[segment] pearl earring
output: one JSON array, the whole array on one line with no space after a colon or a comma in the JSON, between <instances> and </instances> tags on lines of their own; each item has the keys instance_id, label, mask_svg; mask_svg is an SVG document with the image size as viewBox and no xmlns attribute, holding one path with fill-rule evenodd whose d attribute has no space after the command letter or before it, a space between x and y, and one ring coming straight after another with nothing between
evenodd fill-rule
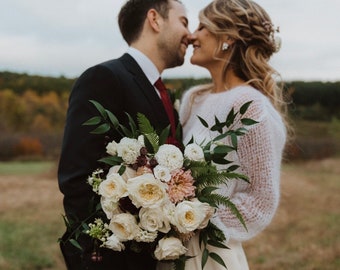
<instances>
[{"instance_id":1,"label":"pearl earring","mask_svg":"<svg viewBox=\"0 0 340 270\"><path fill-rule=\"evenodd\" d=\"M228 50L229 46L229 44L225 42L223 42L222 47L222 51L224 51Z\"/></svg>"}]
</instances>

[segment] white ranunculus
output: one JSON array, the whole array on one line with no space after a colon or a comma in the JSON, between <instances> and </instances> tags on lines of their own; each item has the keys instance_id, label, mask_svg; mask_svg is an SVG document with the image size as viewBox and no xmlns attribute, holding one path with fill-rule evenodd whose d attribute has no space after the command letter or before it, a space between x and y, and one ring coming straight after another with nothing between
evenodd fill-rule
<instances>
[{"instance_id":1,"label":"white ranunculus","mask_svg":"<svg viewBox=\"0 0 340 270\"><path fill-rule=\"evenodd\" d=\"M159 231L165 233L169 232L171 228L170 225L169 219L165 216L162 208L141 208L140 212L139 213L140 222L140 226L144 229L150 232L154 232Z\"/></svg>"},{"instance_id":2,"label":"white ranunculus","mask_svg":"<svg viewBox=\"0 0 340 270\"><path fill-rule=\"evenodd\" d=\"M182 168L183 164L183 155L180 149L177 147L173 145L168 144L164 144L159 147L159 149L155 155L155 157L159 165L167 167L171 171L173 170Z\"/></svg>"},{"instance_id":3,"label":"white ranunculus","mask_svg":"<svg viewBox=\"0 0 340 270\"><path fill-rule=\"evenodd\" d=\"M162 183L162 182L155 179L153 174L148 173L129 179L127 183L127 187L129 195L129 197L134 205L138 208L141 207L148 207L152 208L161 206L166 196L166 184Z\"/></svg>"},{"instance_id":4,"label":"white ranunculus","mask_svg":"<svg viewBox=\"0 0 340 270\"><path fill-rule=\"evenodd\" d=\"M138 140L131 138L125 137L121 139L121 140L117 146L117 152L118 156L122 157L125 163L130 164L131 164L135 163L137 158L140 154L140 150L143 146Z\"/></svg>"},{"instance_id":5,"label":"white ranunculus","mask_svg":"<svg viewBox=\"0 0 340 270\"><path fill-rule=\"evenodd\" d=\"M114 141L113 141L109 143L108 144L106 147L106 152L110 155L115 156L117 153L117 143Z\"/></svg>"},{"instance_id":6,"label":"white ranunculus","mask_svg":"<svg viewBox=\"0 0 340 270\"><path fill-rule=\"evenodd\" d=\"M113 173L109 175L107 179L100 183L99 188L99 194L104 197L108 198L114 202L118 202L122 197L126 197L128 194L126 182L124 180L120 175L116 173Z\"/></svg>"},{"instance_id":7,"label":"white ranunculus","mask_svg":"<svg viewBox=\"0 0 340 270\"><path fill-rule=\"evenodd\" d=\"M187 248L183 246L182 242L177 238L173 237L169 237L167 238L163 238L159 241L157 246L154 252L155 257L159 260L174 260L179 258L179 257L187 252Z\"/></svg>"},{"instance_id":8,"label":"white ranunculus","mask_svg":"<svg viewBox=\"0 0 340 270\"><path fill-rule=\"evenodd\" d=\"M178 231L182 233L188 233L193 231L199 228L203 221L205 221L206 215L207 215L205 211L202 211L202 207L206 204L196 200L192 201L184 201L180 203L176 206L174 214L171 221L173 225L177 227Z\"/></svg>"},{"instance_id":9,"label":"white ranunculus","mask_svg":"<svg viewBox=\"0 0 340 270\"><path fill-rule=\"evenodd\" d=\"M198 145L194 143L193 143L186 145L184 152L184 156L191 160L196 161L204 161L204 153L202 148Z\"/></svg>"},{"instance_id":10,"label":"white ranunculus","mask_svg":"<svg viewBox=\"0 0 340 270\"><path fill-rule=\"evenodd\" d=\"M112 200L108 198L106 198L102 196L101 199L101 204L102 208L108 219L110 219L115 215L119 213L119 203Z\"/></svg>"},{"instance_id":11,"label":"white ranunculus","mask_svg":"<svg viewBox=\"0 0 340 270\"><path fill-rule=\"evenodd\" d=\"M162 181L166 182L170 181L171 177L171 175L169 169L167 167L159 165L157 165L154 169L154 171L153 171L156 178Z\"/></svg>"},{"instance_id":12,"label":"white ranunculus","mask_svg":"<svg viewBox=\"0 0 340 270\"><path fill-rule=\"evenodd\" d=\"M120 176L125 180L123 181L127 182L127 180L136 176L136 171L129 167L126 167L124 173ZM115 165L117 166L112 166L109 171L107 175L107 178L110 177L111 174L115 174L118 173L118 172L121 167L120 165Z\"/></svg>"},{"instance_id":13,"label":"white ranunculus","mask_svg":"<svg viewBox=\"0 0 340 270\"><path fill-rule=\"evenodd\" d=\"M115 234L112 234L111 236L107 238L107 239L103 244L104 247L111 249L115 251L119 251L119 252L125 249L125 247L124 245L118 238Z\"/></svg>"},{"instance_id":14,"label":"white ranunculus","mask_svg":"<svg viewBox=\"0 0 340 270\"><path fill-rule=\"evenodd\" d=\"M120 241L124 241L133 240L136 236L138 233L140 229L134 216L128 213L122 213L113 216L109 225L109 229L115 234Z\"/></svg>"}]
</instances>

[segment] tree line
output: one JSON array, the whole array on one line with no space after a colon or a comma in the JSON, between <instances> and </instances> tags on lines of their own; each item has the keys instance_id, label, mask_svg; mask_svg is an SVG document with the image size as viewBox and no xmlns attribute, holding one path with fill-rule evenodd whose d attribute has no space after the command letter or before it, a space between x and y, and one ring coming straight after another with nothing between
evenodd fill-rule
<instances>
[{"instance_id":1,"label":"tree line","mask_svg":"<svg viewBox=\"0 0 340 270\"><path fill-rule=\"evenodd\" d=\"M54 156L58 155L65 121L69 95L76 78L56 77L48 77L8 72L0 72L0 160L27 153L46 156L47 155ZM290 93L292 102L289 107L291 115L295 118L308 120L329 121L333 119L340 119L340 82L309 82L295 81L285 83L285 92ZM178 97L187 89L195 85L211 82L208 78L169 78L164 81L170 89L176 89Z\"/></svg>"}]
</instances>

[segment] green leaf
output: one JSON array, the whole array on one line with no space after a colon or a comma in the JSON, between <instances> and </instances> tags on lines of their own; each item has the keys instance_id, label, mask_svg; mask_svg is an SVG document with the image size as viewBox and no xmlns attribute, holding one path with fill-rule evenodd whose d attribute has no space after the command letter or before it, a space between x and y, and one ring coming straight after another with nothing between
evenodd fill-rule
<instances>
[{"instance_id":1,"label":"green leaf","mask_svg":"<svg viewBox=\"0 0 340 270\"><path fill-rule=\"evenodd\" d=\"M237 113L234 113L234 108L232 108L227 116L226 121L226 125L228 128L234 123Z\"/></svg>"},{"instance_id":2,"label":"green leaf","mask_svg":"<svg viewBox=\"0 0 340 270\"><path fill-rule=\"evenodd\" d=\"M209 126L207 122L205 120L199 116L197 116L204 127L208 128Z\"/></svg>"},{"instance_id":3,"label":"green leaf","mask_svg":"<svg viewBox=\"0 0 340 270\"><path fill-rule=\"evenodd\" d=\"M242 118L241 121L241 123L247 126L253 125L258 123L258 122L252 119L248 118Z\"/></svg>"},{"instance_id":4,"label":"green leaf","mask_svg":"<svg viewBox=\"0 0 340 270\"><path fill-rule=\"evenodd\" d=\"M105 157L98 160L98 161L109 165L112 166L121 164L123 161L121 157L115 156L107 156L109 157Z\"/></svg>"},{"instance_id":5,"label":"green leaf","mask_svg":"<svg viewBox=\"0 0 340 270\"><path fill-rule=\"evenodd\" d=\"M109 131L111 127L110 126L109 124L105 123L103 124L102 124L92 131L89 133L94 134L104 134Z\"/></svg>"},{"instance_id":6,"label":"green leaf","mask_svg":"<svg viewBox=\"0 0 340 270\"><path fill-rule=\"evenodd\" d=\"M156 153L158 151L159 147L159 137L155 132L153 133L145 134L145 139L144 141L146 146L148 142L149 144L148 148L147 146L148 151L152 153ZM149 149L150 147L151 145L151 149Z\"/></svg>"},{"instance_id":7,"label":"green leaf","mask_svg":"<svg viewBox=\"0 0 340 270\"><path fill-rule=\"evenodd\" d=\"M94 100L89 100L96 108L101 115L106 121L107 118L107 114L105 109L101 104Z\"/></svg>"},{"instance_id":8,"label":"green leaf","mask_svg":"<svg viewBox=\"0 0 340 270\"><path fill-rule=\"evenodd\" d=\"M122 165L121 166L118 171L118 173L119 175L123 175L126 170L126 166Z\"/></svg>"},{"instance_id":9,"label":"green leaf","mask_svg":"<svg viewBox=\"0 0 340 270\"><path fill-rule=\"evenodd\" d=\"M218 241L210 240L208 240L208 244L215 247L227 249L231 249L222 243Z\"/></svg>"},{"instance_id":10,"label":"green leaf","mask_svg":"<svg viewBox=\"0 0 340 270\"><path fill-rule=\"evenodd\" d=\"M75 239L71 239L69 240L72 245L81 250L83 250L83 249L78 242L78 241L75 240Z\"/></svg>"},{"instance_id":11,"label":"green leaf","mask_svg":"<svg viewBox=\"0 0 340 270\"><path fill-rule=\"evenodd\" d=\"M127 128L121 124L120 123L120 127L123 133L126 137L132 138L133 136L132 132Z\"/></svg>"},{"instance_id":12,"label":"green leaf","mask_svg":"<svg viewBox=\"0 0 340 270\"><path fill-rule=\"evenodd\" d=\"M209 255L210 257L221 265L225 267L227 270L227 267L224 262L222 258L216 253L211 252Z\"/></svg>"},{"instance_id":13,"label":"green leaf","mask_svg":"<svg viewBox=\"0 0 340 270\"><path fill-rule=\"evenodd\" d=\"M253 101L248 101L250 102L247 102L241 106L240 111L239 111L241 115L245 114L245 113L248 109L250 105Z\"/></svg>"},{"instance_id":14,"label":"green leaf","mask_svg":"<svg viewBox=\"0 0 340 270\"><path fill-rule=\"evenodd\" d=\"M137 114L137 118L139 129L142 134L152 133L156 132L155 131L153 127L148 119L144 114L138 113Z\"/></svg>"},{"instance_id":15,"label":"green leaf","mask_svg":"<svg viewBox=\"0 0 340 270\"><path fill-rule=\"evenodd\" d=\"M129 121L129 125L131 129L132 135L135 139L138 136L137 131L137 126L134 120L131 116L130 114L126 113L126 114L128 117Z\"/></svg>"},{"instance_id":16,"label":"green leaf","mask_svg":"<svg viewBox=\"0 0 340 270\"><path fill-rule=\"evenodd\" d=\"M161 131L159 138L159 145L161 145L165 144L168 137L169 137L170 131L170 125L169 125Z\"/></svg>"},{"instance_id":17,"label":"green leaf","mask_svg":"<svg viewBox=\"0 0 340 270\"><path fill-rule=\"evenodd\" d=\"M209 251L205 248L203 251L201 265L202 265L202 269L204 269L204 267L208 259L209 255Z\"/></svg>"},{"instance_id":18,"label":"green leaf","mask_svg":"<svg viewBox=\"0 0 340 270\"><path fill-rule=\"evenodd\" d=\"M97 116L93 117L83 123L82 125L98 125L101 121L101 117Z\"/></svg>"},{"instance_id":19,"label":"green leaf","mask_svg":"<svg viewBox=\"0 0 340 270\"><path fill-rule=\"evenodd\" d=\"M111 123L115 129L118 129L119 125L119 121L115 115L111 112L107 110L105 110Z\"/></svg>"},{"instance_id":20,"label":"green leaf","mask_svg":"<svg viewBox=\"0 0 340 270\"><path fill-rule=\"evenodd\" d=\"M213 153L216 154L222 155L224 156L230 152L234 151L235 149L236 148L226 145L220 145L216 146L213 150Z\"/></svg>"}]
</instances>

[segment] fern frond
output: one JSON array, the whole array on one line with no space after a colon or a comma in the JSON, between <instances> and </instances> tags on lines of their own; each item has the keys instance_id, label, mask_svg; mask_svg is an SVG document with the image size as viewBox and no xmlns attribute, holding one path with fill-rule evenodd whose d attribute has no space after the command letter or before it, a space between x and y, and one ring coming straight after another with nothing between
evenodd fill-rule
<instances>
[{"instance_id":1,"label":"fern frond","mask_svg":"<svg viewBox=\"0 0 340 270\"><path fill-rule=\"evenodd\" d=\"M140 132L143 134L155 133L155 131L153 127L148 119L145 115L141 113L137 113L137 117L138 125Z\"/></svg>"}]
</instances>

